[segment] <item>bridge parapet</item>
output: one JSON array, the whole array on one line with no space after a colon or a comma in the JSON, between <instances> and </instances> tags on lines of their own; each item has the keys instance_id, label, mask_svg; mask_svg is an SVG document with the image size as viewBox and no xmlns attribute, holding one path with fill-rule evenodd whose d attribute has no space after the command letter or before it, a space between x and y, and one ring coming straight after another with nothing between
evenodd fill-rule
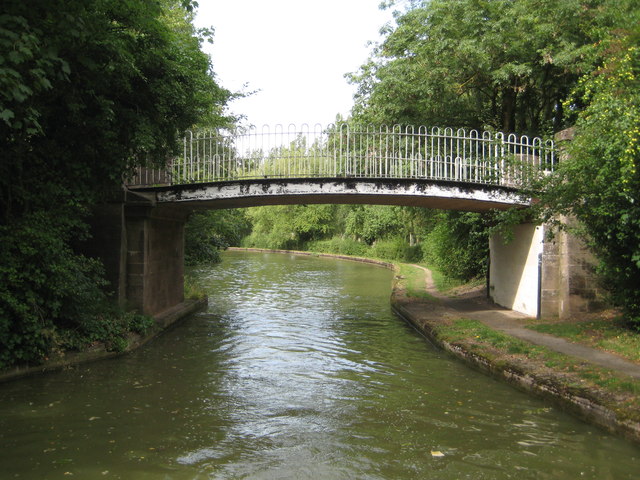
<instances>
[{"instance_id":1,"label":"bridge parapet","mask_svg":"<svg viewBox=\"0 0 640 480\"><path fill-rule=\"evenodd\" d=\"M249 179L337 178L406 179L438 180L497 186L518 187L531 178L553 170L556 162L553 141L495 132L459 129L400 126L387 127L357 126L344 124L327 126L269 127L203 132L188 132L183 140L183 150L181 155L169 161L163 169L142 168L128 184L130 188L141 187L198 184Z\"/></svg>"}]
</instances>

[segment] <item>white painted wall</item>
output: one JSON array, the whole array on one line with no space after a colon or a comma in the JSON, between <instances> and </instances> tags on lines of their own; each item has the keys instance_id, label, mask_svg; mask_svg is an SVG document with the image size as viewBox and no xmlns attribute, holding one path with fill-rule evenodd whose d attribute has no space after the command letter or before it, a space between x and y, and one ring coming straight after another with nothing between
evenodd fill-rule
<instances>
[{"instance_id":1,"label":"white painted wall","mask_svg":"<svg viewBox=\"0 0 640 480\"><path fill-rule=\"evenodd\" d=\"M512 240L506 245L501 235L493 235L490 240L490 264L489 293L494 302L507 308L532 316L536 316L538 307L538 257L542 253L544 234L544 227L532 224L524 224L514 227L514 235Z\"/></svg>"}]
</instances>

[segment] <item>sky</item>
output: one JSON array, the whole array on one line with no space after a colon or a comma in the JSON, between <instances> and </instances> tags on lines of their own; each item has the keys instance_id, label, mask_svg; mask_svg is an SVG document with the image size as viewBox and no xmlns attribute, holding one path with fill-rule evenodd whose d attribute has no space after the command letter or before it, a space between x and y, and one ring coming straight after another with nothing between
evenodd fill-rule
<instances>
[{"instance_id":1,"label":"sky","mask_svg":"<svg viewBox=\"0 0 640 480\"><path fill-rule=\"evenodd\" d=\"M345 73L356 72L366 61L373 47L367 43L380 41L379 30L387 23L392 21L391 11L377 8L381 0L200 0L195 23L199 27L214 27L215 33L213 46L205 43L204 50L211 55L214 71L220 84L231 91L258 91L249 97L236 100L229 106L232 113L247 115L244 124L262 125L317 124L326 125L334 121L337 114L347 115L353 104L354 85L350 85L344 77Z\"/></svg>"}]
</instances>

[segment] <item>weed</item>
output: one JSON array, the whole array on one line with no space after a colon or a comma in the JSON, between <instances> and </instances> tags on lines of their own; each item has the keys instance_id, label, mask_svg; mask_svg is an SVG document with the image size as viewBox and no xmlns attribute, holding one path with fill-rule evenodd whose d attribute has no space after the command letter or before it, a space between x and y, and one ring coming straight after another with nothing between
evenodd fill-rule
<instances>
[{"instance_id":1,"label":"weed","mask_svg":"<svg viewBox=\"0 0 640 480\"><path fill-rule=\"evenodd\" d=\"M184 281L184 295L186 299L198 300L207 297L205 290L191 277L185 274Z\"/></svg>"}]
</instances>

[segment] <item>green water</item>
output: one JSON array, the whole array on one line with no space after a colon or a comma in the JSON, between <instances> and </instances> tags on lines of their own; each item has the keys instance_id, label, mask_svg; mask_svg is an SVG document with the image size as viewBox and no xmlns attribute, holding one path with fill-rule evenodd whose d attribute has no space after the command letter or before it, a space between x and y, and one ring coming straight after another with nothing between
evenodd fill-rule
<instances>
[{"instance_id":1,"label":"green water","mask_svg":"<svg viewBox=\"0 0 640 480\"><path fill-rule=\"evenodd\" d=\"M223 264L194 271L210 295L208 312L190 318L132 355L0 385L0 479L459 479L638 479L640 468L640 449L571 418L549 404L536 400L471 370L435 349L389 310L391 271L351 262L304 257L230 252L224 255Z\"/></svg>"}]
</instances>

